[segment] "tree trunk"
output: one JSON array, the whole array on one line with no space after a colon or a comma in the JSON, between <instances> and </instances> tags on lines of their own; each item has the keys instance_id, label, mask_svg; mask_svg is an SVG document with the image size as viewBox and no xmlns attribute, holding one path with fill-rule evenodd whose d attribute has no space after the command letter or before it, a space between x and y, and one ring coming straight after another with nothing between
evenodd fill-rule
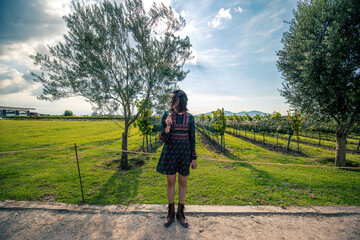
<instances>
[{"instance_id":1,"label":"tree trunk","mask_svg":"<svg viewBox=\"0 0 360 240\"><path fill-rule=\"evenodd\" d=\"M345 167L346 165L346 141L347 135L341 131L337 131L336 136L336 147L335 162L335 166Z\"/></svg>"},{"instance_id":2,"label":"tree trunk","mask_svg":"<svg viewBox=\"0 0 360 240\"><path fill-rule=\"evenodd\" d=\"M122 150L127 150L127 141L128 131L129 127L127 122L125 122L125 127L124 131L122 135ZM122 152L121 161L121 163L120 167L125 170L130 168L129 164L128 163L127 152Z\"/></svg>"},{"instance_id":3,"label":"tree trunk","mask_svg":"<svg viewBox=\"0 0 360 240\"><path fill-rule=\"evenodd\" d=\"M263 132L263 142L265 145L265 132Z\"/></svg>"},{"instance_id":4,"label":"tree trunk","mask_svg":"<svg viewBox=\"0 0 360 240\"><path fill-rule=\"evenodd\" d=\"M290 143L291 137L293 135L289 134L288 145L287 143L286 151L288 151Z\"/></svg>"},{"instance_id":5,"label":"tree trunk","mask_svg":"<svg viewBox=\"0 0 360 240\"><path fill-rule=\"evenodd\" d=\"M151 133L149 133L149 146L150 150L152 146L151 139Z\"/></svg>"},{"instance_id":6,"label":"tree trunk","mask_svg":"<svg viewBox=\"0 0 360 240\"><path fill-rule=\"evenodd\" d=\"M223 134L223 147L225 151L225 138Z\"/></svg>"},{"instance_id":7,"label":"tree trunk","mask_svg":"<svg viewBox=\"0 0 360 240\"><path fill-rule=\"evenodd\" d=\"M146 134L146 150L148 153L149 149L148 144L149 146L148 141L148 134Z\"/></svg>"},{"instance_id":8,"label":"tree trunk","mask_svg":"<svg viewBox=\"0 0 360 240\"><path fill-rule=\"evenodd\" d=\"M297 147L299 152L300 152L299 145L299 134L297 132Z\"/></svg>"},{"instance_id":9,"label":"tree trunk","mask_svg":"<svg viewBox=\"0 0 360 240\"><path fill-rule=\"evenodd\" d=\"M319 145L321 145L320 138L321 140L320 132L319 130Z\"/></svg>"},{"instance_id":10,"label":"tree trunk","mask_svg":"<svg viewBox=\"0 0 360 240\"><path fill-rule=\"evenodd\" d=\"M223 138L222 134L221 137L220 150L222 151Z\"/></svg>"},{"instance_id":11,"label":"tree trunk","mask_svg":"<svg viewBox=\"0 0 360 240\"><path fill-rule=\"evenodd\" d=\"M359 151L360 144L360 140L359 138L358 147L357 145L357 150L355 151Z\"/></svg>"}]
</instances>

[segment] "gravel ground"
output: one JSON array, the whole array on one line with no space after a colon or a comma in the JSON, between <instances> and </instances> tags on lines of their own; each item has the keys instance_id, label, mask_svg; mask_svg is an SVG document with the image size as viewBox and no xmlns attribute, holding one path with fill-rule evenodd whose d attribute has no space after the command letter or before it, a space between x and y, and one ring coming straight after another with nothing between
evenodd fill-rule
<instances>
[{"instance_id":1,"label":"gravel ground","mask_svg":"<svg viewBox=\"0 0 360 240\"><path fill-rule=\"evenodd\" d=\"M175 220L169 228L164 228L163 223L166 213L167 205L138 204L129 206L119 205L108 205L68 204L53 202L38 202L5 200L0 202L0 239L118 239L232 239L322 239L331 240L348 239L360 240L360 206L335 206L289 207L283 208L276 206L227 206L201 205L185 205L185 214L189 222L189 228L184 228Z\"/></svg>"}]
</instances>

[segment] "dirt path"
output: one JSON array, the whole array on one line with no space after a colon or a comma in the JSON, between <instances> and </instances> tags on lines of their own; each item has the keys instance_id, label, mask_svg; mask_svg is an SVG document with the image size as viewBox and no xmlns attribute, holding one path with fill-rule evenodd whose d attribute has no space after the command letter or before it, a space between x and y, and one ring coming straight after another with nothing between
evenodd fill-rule
<instances>
[{"instance_id":1,"label":"dirt path","mask_svg":"<svg viewBox=\"0 0 360 240\"><path fill-rule=\"evenodd\" d=\"M0 239L186 239L298 239L348 239L360 240L360 206L329 206L291 207L283 208L275 206L235 206L185 205L185 213L189 222L189 228L184 228L176 221L168 228L164 228L162 223L166 214L166 205L160 205L140 204L127 206L121 205L90 205L68 204L52 202L35 202L6 200L0 202Z\"/></svg>"}]
</instances>

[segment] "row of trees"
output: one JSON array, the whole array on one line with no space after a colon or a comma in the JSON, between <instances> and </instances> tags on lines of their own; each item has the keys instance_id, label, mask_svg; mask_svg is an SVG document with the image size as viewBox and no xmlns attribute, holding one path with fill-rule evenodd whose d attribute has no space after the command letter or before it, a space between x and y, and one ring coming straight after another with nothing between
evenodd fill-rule
<instances>
[{"instance_id":1,"label":"row of trees","mask_svg":"<svg viewBox=\"0 0 360 240\"><path fill-rule=\"evenodd\" d=\"M197 125L199 125L202 129L204 132L204 128L205 129L211 133L214 137L216 137L219 143L220 147L220 151L224 151L225 149L225 139L224 135L226 128L227 123L225 113L224 115L224 110L223 108L221 109L217 109L216 111L212 111L210 114L204 115L206 114L201 114L199 118L200 120L201 121L196 121ZM220 143L218 139L220 135Z\"/></svg>"},{"instance_id":2,"label":"row of trees","mask_svg":"<svg viewBox=\"0 0 360 240\"><path fill-rule=\"evenodd\" d=\"M265 134L276 134L277 142L278 143L279 134L289 134L287 148L288 150L292 135L296 135L297 139L298 149L299 151L299 136L304 133L306 136L309 132L315 134L319 137L319 146L320 144L321 134L335 134L336 130L336 122L330 119L320 118L314 119L308 116L302 116L299 112L295 111L291 112L289 110L287 116L281 116L281 114L277 112L270 114L266 114L263 116L257 115L253 117L249 116L250 115L239 116L235 114L230 116L223 116L225 122L221 124L220 118L216 115L222 111L219 109L208 114L201 114L197 119L197 124L201 127L211 132L214 136L223 135L226 127L234 129L236 136L239 129L245 131L245 138L249 132L253 134L253 139L256 140L256 134L262 134L265 140ZM359 128L355 126L353 133L360 134Z\"/></svg>"},{"instance_id":3,"label":"row of trees","mask_svg":"<svg viewBox=\"0 0 360 240\"><path fill-rule=\"evenodd\" d=\"M277 133L288 133L292 130L296 132L302 129L308 131L318 133L319 131L322 133L335 133L336 129L336 123L333 121L324 121L321 119L315 119L307 117L304 117L299 113L295 111L292 113L289 111L287 116L281 116L281 113L275 112L272 114L266 114L262 116L258 114L256 116L252 117L248 115L241 116L236 114L229 116L223 116L227 123L221 126L228 126L235 129L240 129L250 131L260 132ZM216 111L214 111L208 114L201 114L198 118L200 124L210 125L214 125L216 117L213 116ZM215 130L215 126L211 127ZM356 132L354 127L354 132Z\"/></svg>"}]
</instances>

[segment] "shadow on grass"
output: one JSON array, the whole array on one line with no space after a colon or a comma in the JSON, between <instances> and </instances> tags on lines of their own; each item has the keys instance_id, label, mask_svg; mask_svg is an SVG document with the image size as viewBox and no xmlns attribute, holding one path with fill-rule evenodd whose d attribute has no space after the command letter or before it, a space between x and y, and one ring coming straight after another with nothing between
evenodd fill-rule
<instances>
[{"instance_id":1,"label":"shadow on grass","mask_svg":"<svg viewBox=\"0 0 360 240\"><path fill-rule=\"evenodd\" d=\"M266 149L270 151L286 155L296 156L309 157L311 156L307 155L301 151L298 151L290 148L288 149L280 145L275 145L268 143L264 143L263 141L255 140L250 138L246 138L240 135L237 135L231 132L227 131L226 133L236 138L238 138L244 141L249 142L264 149ZM295 141L293 140L292 140L293 142Z\"/></svg>"},{"instance_id":2,"label":"shadow on grass","mask_svg":"<svg viewBox=\"0 0 360 240\"><path fill-rule=\"evenodd\" d=\"M323 158L316 159L316 160L318 163L327 165L331 166L335 166L335 158L333 157L327 157ZM350 160L346 160L346 167L360 167L360 163L355 162ZM360 169L350 169L344 168L340 170L348 171L359 172L360 172Z\"/></svg>"},{"instance_id":3,"label":"shadow on grass","mask_svg":"<svg viewBox=\"0 0 360 240\"><path fill-rule=\"evenodd\" d=\"M264 181L266 182L271 182L271 180L275 180L274 178L269 175L267 171L260 170L256 168L251 164L241 162L244 160L237 156L232 153L227 149L226 148L224 152L219 151L220 147L220 146L217 142L210 138L203 132L200 130L197 131L201 133L202 144L203 142L204 147L208 148L209 151L215 151L219 154L221 154L232 160L236 160L240 162L236 162L228 163L230 164L237 167L239 166L248 168L255 172L259 173L258 177L267 179L269 179Z\"/></svg>"},{"instance_id":4,"label":"shadow on grass","mask_svg":"<svg viewBox=\"0 0 360 240\"><path fill-rule=\"evenodd\" d=\"M103 167L108 169L114 167L117 169L110 178L102 185L97 193L93 195L88 195L85 199L86 203L95 204L123 204L127 205L137 201L138 196L139 178L142 172L142 166L149 162L151 158L151 155L128 155L128 162L130 166L130 170L124 170L120 168L120 159L116 159L105 163ZM155 142L149 150L149 152L156 152L157 149L162 146L162 142Z\"/></svg>"},{"instance_id":5,"label":"shadow on grass","mask_svg":"<svg viewBox=\"0 0 360 240\"><path fill-rule=\"evenodd\" d=\"M111 177L102 185L100 189L96 194L85 197L85 202L93 204L127 204L136 198L138 191L139 177L142 171L141 167L134 168L136 162L142 162L138 159L129 159L129 164L132 165L132 168L128 170L123 170L118 167ZM117 161L112 161L111 164L115 164L119 166L121 164Z\"/></svg>"},{"instance_id":6,"label":"shadow on grass","mask_svg":"<svg viewBox=\"0 0 360 240\"><path fill-rule=\"evenodd\" d=\"M221 167L229 169L236 167L242 167L250 169L255 174L250 174L249 177L256 187L255 188L251 197L255 201L261 204L279 204L281 207L285 201L287 206L290 203L298 204L298 201L305 201L309 204L313 204L322 199L332 192L327 191L327 185L323 185L324 190L319 190L317 186L311 183L305 183L302 181L297 181L297 179L292 177L282 176L258 169L252 164L244 163L242 157L235 156L231 151L227 151L224 153L219 153L238 162L225 163L227 164ZM208 149L214 148L214 146L208 146L217 142L213 141L204 141L207 135L200 134L202 142ZM359 172L359 169L342 169L342 170ZM347 166L352 165L348 160L347 162ZM269 194L269 192L278 192L276 193ZM336 188L336 185L330 187ZM278 197L277 193L281 194ZM335 190L340 190L341 188Z\"/></svg>"}]
</instances>

